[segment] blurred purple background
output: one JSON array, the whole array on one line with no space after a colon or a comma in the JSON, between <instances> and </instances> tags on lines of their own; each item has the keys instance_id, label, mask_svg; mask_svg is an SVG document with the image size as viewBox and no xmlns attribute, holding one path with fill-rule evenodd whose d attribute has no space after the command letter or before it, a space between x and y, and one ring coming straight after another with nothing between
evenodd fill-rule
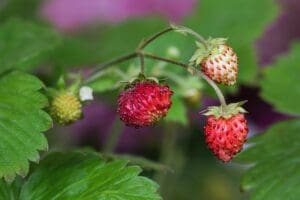
<instances>
[{"instance_id":1,"label":"blurred purple background","mask_svg":"<svg viewBox=\"0 0 300 200\"><path fill-rule=\"evenodd\" d=\"M173 0L46 0L41 10L43 16L60 30L65 31L77 30L82 26L83 26L95 23L116 23L132 18L141 17L149 15L159 15L165 17L166 19L178 22L182 20L186 16L191 13L195 4L195 0L177 0L176 2Z\"/></svg>"}]
</instances>

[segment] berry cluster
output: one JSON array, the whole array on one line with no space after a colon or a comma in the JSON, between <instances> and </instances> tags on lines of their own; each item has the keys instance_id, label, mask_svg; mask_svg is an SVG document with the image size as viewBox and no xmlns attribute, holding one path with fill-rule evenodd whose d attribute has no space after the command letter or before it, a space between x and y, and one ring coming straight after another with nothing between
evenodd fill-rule
<instances>
[{"instance_id":1,"label":"berry cluster","mask_svg":"<svg viewBox=\"0 0 300 200\"><path fill-rule=\"evenodd\" d=\"M128 126L139 128L149 126L154 124L166 116L172 104L171 98L173 94L168 85L160 83L144 76L144 63L143 58L148 56L150 58L164 61L186 67L189 71L192 69L199 72L204 79L213 86L221 102L221 106L216 106L208 107L206 112L203 114L207 116L207 121L204 128L205 138L208 147L218 159L228 163L242 148L246 140L248 132L247 120L243 114L247 112L240 106L245 102L232 103L227 105L222 94L216 84L231 85L236 83L238 72L238 57L232 48L227 44L227 40L223 38L210 38L205 40L199 35L190 29L183 27L171 26L171 27L159 33L143 43L138 47L137 52L128 55L123 58L116 59L116 61L121 62L137 56L141 56L141 72L140 76L126 86L119 96L117 103L118 107L117 111L122 121ZM173 30L191 34L197 37L198 41L196 42L197 48L188 65L180 63L150 54L146 54L143 50L149 43L162 34ZM79 100L74 95L64 94L55 97L52 102L51 113L54 119L61 124L69 124L79 119L81 115L81 105ZM113 60L109 65L117 64Z\"/></svg>"}]
</instances>

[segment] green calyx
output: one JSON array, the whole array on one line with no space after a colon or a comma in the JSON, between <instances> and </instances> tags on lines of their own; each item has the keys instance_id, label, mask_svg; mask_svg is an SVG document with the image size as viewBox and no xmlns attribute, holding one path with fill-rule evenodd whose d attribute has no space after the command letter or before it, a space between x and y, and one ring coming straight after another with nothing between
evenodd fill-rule
<instances>
[{"instance_id":1,"label":"green calyx","mask_svg":"<svg viewBox=\"0 0 300 200\"><path fill-rule=\"evenodd\" d=\"M211 37L206 40L205 43L196 41L196 44L197 48L194 54L189 61L190 63L190 65L195 66L200 64L204 59L213 54L217 54L218 48L221 44L222 45L226 44L227 39L225 38L211 38Z\"/></svg>"},{"instance_id":2,"label":"green calyx","mask_svg":"<svg viewBox=\"0 0 300 200\"><path fill-rule=\"evenodd\" d=\"M130 81L126 83L128 84L126 84L124 89L126 90L133 87L138 83L143 82L150 82L158 84L162 84L163 83L163 79L162 81L159 80L155 77L147 77L143 74L141 73L138 75L139 76L134 78Z\"/></svg>"},{"instance_id":3,"label":"green calyx","mask_svg":"<svg viewBox=\"0 0 300 200\"><path fill-rule=\"evenodd\" d=\"M219 118L224 118L226 119L231 118L231 117L240 113L247 113L247 111L242 107L240 107L248 101L246 100L244 101L239 102L235 103L232 103L225 106L212 106L208 107L205 113L203 113L203 115L208 116L213 116L218 119Z\"/></svg>"},{"instance_id":4,"label":"green calyx","mask_svg":"<svg viewBox=\"0 0 300 200\"><path fill-rule=\"evenodd\" d=\"M51 99L52 99L62 94L67 93L74 95L78 97L79 97L79 90L82 85L82 77L76 74L70 75L69 79L66 80L66 79L63 75L59 77L58 81L56 82L56 86L55 88L49 87L45 89L45 92L47 96ZM66 82L68 81L72 81L71 83L67 85Z\"/></svg>"}]
</instances>

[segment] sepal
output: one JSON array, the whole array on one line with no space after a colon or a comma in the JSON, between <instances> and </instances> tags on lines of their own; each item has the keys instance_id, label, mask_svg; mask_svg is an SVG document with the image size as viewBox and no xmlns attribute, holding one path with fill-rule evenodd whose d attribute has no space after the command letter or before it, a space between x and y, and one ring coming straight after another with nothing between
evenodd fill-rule
<instances>
[{"instance_id":1,"label":"sepal","mask_svg":"<svg viewBox=\"0 0 300 200\"><path fill-rule=\"evenodd\" d=\"M225 106L212 106L208 107L204 113L200 113L206 116L213 116L218 119L219 118L224 118L226 119L231 118L231 117L240 113L247 113L247 111L241 106L243 105L248 101L247 100L239 102L229 104Z\"/></svg>"}]
</instances>

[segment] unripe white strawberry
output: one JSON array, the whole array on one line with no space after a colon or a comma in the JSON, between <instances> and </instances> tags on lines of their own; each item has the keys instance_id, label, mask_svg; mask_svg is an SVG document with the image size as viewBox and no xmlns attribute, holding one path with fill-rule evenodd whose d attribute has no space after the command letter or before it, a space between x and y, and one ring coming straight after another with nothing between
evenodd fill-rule
<instances>
[{"instance_id":1,"label":"unripe white strawberry","mask_svg":"<svg viewBox=\"0 0 300 200\"><path fill-rule=\"evenodd\" d=\"M236 53L234 52L232 48L226 45L219 45L219 46L212 50L210 55L206 58L200 63L202 72L218 83L224 84L227 85L231 85L235 84L237 78L238 70L238 61Z\"/></svg>"},{"instance_id":2,"label":"unripe white strawberry","mask_svg":"<svg viewBox=\"0 0 300 200\"><path fill-rule=\"evenodd\" d=\"M195 53L191 60L192 64L196 65L201 67L201 71L205 74L211 79L218 83L226 85L231 85L235 84L237 78L238 72L238 58L236 54L232 48L226 44L226 39L220 38L215 39L207 39L206 45L197 43L198 49Z\"/></svg>"}]
</instances>

